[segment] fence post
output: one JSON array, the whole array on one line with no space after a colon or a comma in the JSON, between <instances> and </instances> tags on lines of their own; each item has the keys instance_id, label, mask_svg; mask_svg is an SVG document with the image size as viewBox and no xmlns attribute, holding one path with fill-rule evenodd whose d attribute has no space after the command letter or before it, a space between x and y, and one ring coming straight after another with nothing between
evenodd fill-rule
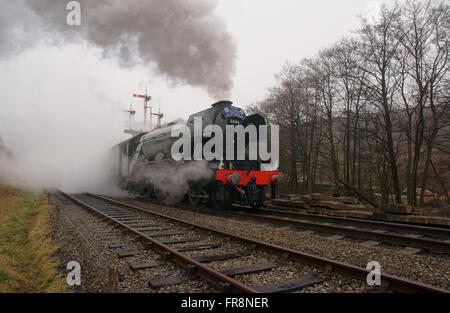
<instances>
[{"instance_id":1,"label":"fence post","mask_svg":"<svg viewBox=\"0 0 450 313\"><path fill-rule=\"evenodd\" d=\"M114 265L109 268L109 293L118 293L119 291L119 273L116 265Z\"/></svg>"}]
</instances>

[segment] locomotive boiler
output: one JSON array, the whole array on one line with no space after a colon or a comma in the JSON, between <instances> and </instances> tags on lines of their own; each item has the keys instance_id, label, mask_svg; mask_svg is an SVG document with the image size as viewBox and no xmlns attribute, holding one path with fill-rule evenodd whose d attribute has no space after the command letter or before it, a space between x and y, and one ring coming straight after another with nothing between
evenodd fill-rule
<instances>
[{"instance_id":1,"label":"locomotive boiler","mask_svg":"<svg viewBox=\"0 0 450 313\"><path fill-rule=\"evenodd\" d=\"M237 149L236 145L231 155L227 150L226 139L228 125L256 126L267 125L264 117L258 114L247 116L242 109L232 106L232 102L222 101L212 105L209 109L191 115L186 122L172 123L158 127L150 132L138 134L132 138L121 143L113 148L113 162L114 174L120 186L130 192L138 194L143 197L155 197L163 201L179 202L186 198L194 207L203 202L209 202L215 209L226 209L236 202L247 204L254 208L259 208L264 204L266 187L280 183L283 177L282 172L268 168L270 160L265 161L249 158L248 149L250 143L248 133L245 142L246 152L244 158L236 158ZM212 124L223 130L223 157L208 161L191 158L175 160L173 156L173 148L179 137L173 137L173 131L182 126L190 130L192 134L198 134L191 137L192 143L189 147L189 151L178 151L193 156L199 143L205 144L212 138L203 136L203 130ZM194 122L201 121L200 139ZM237 140L233 143L237 145Z\"/></svg>"}]
</instances>

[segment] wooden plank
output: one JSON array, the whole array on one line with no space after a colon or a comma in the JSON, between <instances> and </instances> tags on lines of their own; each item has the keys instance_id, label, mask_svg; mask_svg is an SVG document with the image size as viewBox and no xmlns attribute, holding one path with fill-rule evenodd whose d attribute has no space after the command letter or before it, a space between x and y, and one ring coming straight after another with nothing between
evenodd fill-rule
<instances>
[{"instance_id":1,"label":"wooden plank","mask_svg":"<svg viewBox=\"0 0 450 313\"><path fill-rule=\"evenodd\" d=\"M381 207L381 212L385 213L404 214L412 214L413 212L413 210L412 206L408 205L400 205L386 204L382 204Z\"/></svg>"},{"instance_id":2,"label":"wooden plank","mask_svg":"<svg viewBox=\"0 0 450 313\"><path fill-rule=\"evenodd\" d=\"M151 228L142 228L138 230L141 232L146 232L157 231L161 231L173 229L173 227L153 227Z\"/></svg>"},{"instance_id":3,"label":"wooden plank","mask_svg":"<svg viewBox=\"0 0 450 313\"><path fill-rule=\"evenodd\" d=\"M129 264L132 270L135 271L140 270L157 267L161 265L160 264L156 262L151 262L147 263L131 263Z\"/></svg>"},{"instance_id":4,"label":"wooden plank","mask_svg":"<svg viewBox=\"0 0 450 313\"><path fill-rule=\"evenodd\" d=\"M142 252L137 250L133 250L123 249L125 250L120 250L118 253L118 255L120 258L129 257L137 255L142 254Z\"/></svg>"},{"instance_id":5,"label":"wooden plank","mask_svg":"<svg viewBox=\"0 0 450 313\"><path fill-rule=\"evenodd\" d=\"M334 201L318 201L316 205L322 207L334 210L347 210L348 208L346 204L340 202Z\"/></svg>"},{"instance_id":6,"label":"wooden plank","mask_svg":"<svg viewBox=\"0 0 450 313\"><path fill-rule=\"evenodd\" d=\"M237 258L250 255L252 253L248 252L236 252L234 253L230 253L219 255L209 255L193 257L193 259L201 263L208 263L216 261L221 261L234 258Z\"/></svg>"},{"instance_id":7,"label":"wooden plank","mask_svg":"<svg viewBox=\"0 0 450 313\"><path fill-rule=\"evenodd\" d=\"M127 226L130 227L137 229L147 228L151 227L151 228L155 227L159 227L163 225L159 224L154 224L146 223L134 224L130 224L126 223Z\"/></svg>"},{"instance_id":8,"label":"wooden plank","mask_svg":"<svg viewBox=\"0 0 450 313\"><path fill-rule=\"evenodd\" d=\"M134 218L116 218L116 220L117 220L124 223L138 223L143 221L139 219L137 219L133 217Z\"/></svg>"},{"instance_id":9,"label":"wooden plank","mask_svg":"<svg viewBox=\"0 0 450 313\"><path fill-rule=\"evenodd\" d=\"M263 293L271 293L286 292L293 291L323 282L323 280L312 276L306 275L299 278L291 280L280 282L260 286L252 287L255 289Z\"/></svg>"},{"instance_id":10,"label":"wooden plank","mask_svg":"<svg viewBox=\"0 0 450 313\"><path fill-rule=\"evenodd\" d=\"M208 244L206 245L201 245L191 246L179 248L175 248L176 251L182 252L191 251L195 251L211 249L219 248L222 245L220 244Z\"/></svg>"},{"instance_id":11,"label":"wooden plank","mask_svg":"<svg viewBox=\"0 0 450 313\"><path fill-rule=\"evenodd\" d=\"M272 262L267 262L269 263L255 264L249 266L233 268L227 269L221 272L224 274L231 277L234 276L248 274L257 273L270 270L276 267L277 267L281 266L277 264Z\"/></svg>"},{"instance_id":12,"label":"wooden plank","mask_svg":"<svg viewBox=\"0 0 450 313\"><path fill-rule=\"evenodd\" d=\"M179 243L194 242L204 240L207 238L186 238L182 239L166 240L160 241L160 243L165 244L174 244Z\"/></svg>"},{"instance_id":13,"label":"wooden plank","mask_svg":"<svg viewBox=\"0 0 450 313\"><path fill-rule=\"evenodd\" d=\"M153 238L164 237L173 236L184 235L187 233L185 232L171 232L173 233L159 234L150 234L146 236Z\"/></svg>"},{"instance_id":14,"label":"wooden plank","mask_svg":"<svg viewBox=\"0 0 450 313\"><path fill-rule=\"evenodd\" d=\"M359 200L351 197L334 197L333 199L336 201L341 202L347 204L358 204Z\"/></svg>"}]
</instances>

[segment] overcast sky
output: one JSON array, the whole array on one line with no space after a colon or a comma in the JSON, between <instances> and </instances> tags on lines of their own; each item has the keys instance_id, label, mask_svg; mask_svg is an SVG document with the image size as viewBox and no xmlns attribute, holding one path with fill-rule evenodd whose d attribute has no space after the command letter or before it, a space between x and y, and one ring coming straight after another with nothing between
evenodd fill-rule
<instances>
[{"instance_id":1,"label":"overcast sky","mask_svg":"<svg viewBox=\"0 0 450 313\"><path fill-rule=\"evenodd\" d=\"M2 105L30 107L36 109L36 117L50 112L40 112L36 104L43 101L54 104L56 113L63 106L69 115L72 111L78 119L80 110L72 106L74 97L77 101L86 101L92 109L92 115L96 115L98 107L105 111L105 103L111 112L104 112L105 116L115 113L123 120L126 113L119 112L133 102L141 115L141 103L129 97L133 92L142 92L147 88L152 96L155 109L160 108L165 113L167 121L178 118L185 118L191 113L208 107L214 100L202 88L187 86L171 86L166 80L143 68L120 68L114 59L102 60L100 49L86 47L76 44L67 44L57 47L41 45L16 56L1 60L0 65L0 88L3 100ZM285 61L297 62L303 58L312 56L320 49L330 45L359 27L359 15L366 17L370 15L377 1L369 0L318 0L314 1L292 0L219 0L216 12L225 18L228 30L233 34L238 43L236 73L233 78L234 86L230 98L238 106L245 107L253 102L263 99L269 87L273 85L273 76L281 67ZM138 114L137 119L142 120Z\"/></svg>"},{"instance_id":2,"label":"overcast sky","mask_svg":"<svg viewBox=\"0 0 450 313\"><path fill-rule=\"evenodd\" d=\"M314 56L321 49L348 35L360 26L358 15L365 17L370 13L375 1L361 0L341 0L337 1L327 0L306 1L300 0L283 0L279 1L269 0L224 0L219 3L218 12L225 17L231 31L238 39L238 55L237 72L232 98L240 105L245 106L254 101L260 100L265 96L267 88L273 85L273 74L279 71L285 61L297 62L306 57Z\"/></svg>"}]
</instances>

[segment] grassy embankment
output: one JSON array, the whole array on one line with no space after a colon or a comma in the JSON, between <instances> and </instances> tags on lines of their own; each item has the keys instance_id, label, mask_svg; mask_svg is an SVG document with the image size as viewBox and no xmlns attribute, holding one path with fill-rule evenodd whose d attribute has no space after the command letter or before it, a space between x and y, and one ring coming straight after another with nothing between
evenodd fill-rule
<instances>
[{"instance_id":1,"label":"grassy embankment","mask_svg":"<svg viewBox=\"0 0 450 313\"><path fill-rule=\"evenodd\" d=\"M50 231L48 222L53 209L45 195L36 195L32 193L0 185L0 292L34 292L38 293L53 292L64 292L67 286L63 277L57 272L58 260L53 256L59 247L48 238Z\"/></svg>"}]
</instances>

